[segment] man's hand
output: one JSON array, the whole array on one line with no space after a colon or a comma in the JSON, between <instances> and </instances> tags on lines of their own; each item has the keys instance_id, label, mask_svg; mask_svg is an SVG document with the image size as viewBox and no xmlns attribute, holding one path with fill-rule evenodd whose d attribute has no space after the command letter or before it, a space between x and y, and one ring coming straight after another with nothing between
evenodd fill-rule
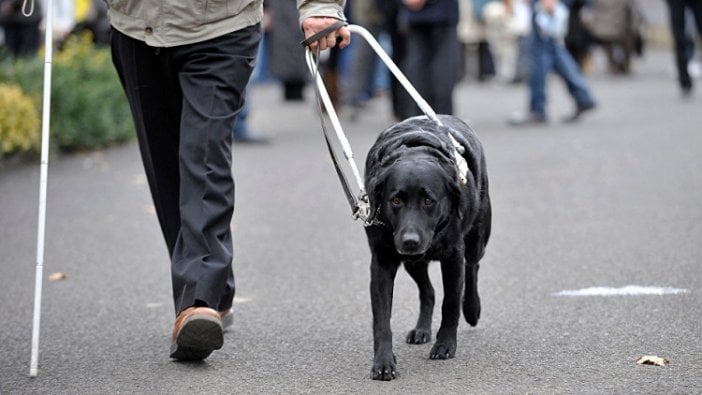
<instances>
[{"instance_id":1,"label":"man's hand","mask_svg":"<svg viewBox=\"0 0 702 395\"><path fill-rule=\"evenodd\" d=\"M403 4L411 11L418 11L422 9L425 5L426 1L424 0L403 0Z\"/></svg>"},{"instance_id":2,"label":"man's hand","mask_svg":"<svg viewBox=\"0 0 702 395\"><path fill-rule=\"evenodd\" d=\"M331 32L324 37L315 42L311 43L309 47L313 51L319 50L323 50L334 47L337 43L337 36L342 40L338 43L340 48L344 48L350 43L351 35L349 30L345 27L341 27L333 32ZM304 20L302 26L304 32L305 38L307 38L324 29L330 25L338 21L338 19L327 17L309 17Z\"/></svg>"}]
</instances>

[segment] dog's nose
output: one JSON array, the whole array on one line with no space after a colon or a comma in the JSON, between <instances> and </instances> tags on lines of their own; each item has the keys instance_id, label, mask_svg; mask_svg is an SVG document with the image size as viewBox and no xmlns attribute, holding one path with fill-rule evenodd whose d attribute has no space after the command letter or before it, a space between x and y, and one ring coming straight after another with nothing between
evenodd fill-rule
<instances>
[{"instance_id":1,"label":"dog's nose","mask_svg":"<svg viewBox=\"0 0 702 395\"><path fill-rule=\"evenodd\" d=\"M405 252L413 252L417 250L419 246L420 242L420 238L418 233L414 232L408 232L403 235L402 240L402 247Z\"/></svg>"}]
</instances>

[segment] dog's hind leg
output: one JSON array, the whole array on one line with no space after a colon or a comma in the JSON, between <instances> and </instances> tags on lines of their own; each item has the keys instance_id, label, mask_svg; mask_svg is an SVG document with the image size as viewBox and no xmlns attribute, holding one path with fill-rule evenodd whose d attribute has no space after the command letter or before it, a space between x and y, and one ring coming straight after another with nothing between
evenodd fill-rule
<instances>
[{"instance_id":1,"label":"dog's hind leg","mask_svg":"<svg viewBox=\"0 0 702 395\"><path fill-rule=\"evenodd\" d=\"M463 299L463 312L465 320L472 326L476 326L480 317L481 309L481 304L478 289L478 278L479 262L483 258L485 251L491 232L491 223L492 213L490 201L485 188L485 196L481 208L478 222L473 226L464 239L465 251L465 269L466 273L465 288ZM484 185L487 186L487 179L484 179Z\"/></svg>"},{"instance_id":2,"label":"dog's hind leg","mask_svg":"<svg viewBox=\"0 0 702 395\"><path fill-rule=\"evenodd\" d=\"M417 284L419 293L420 307L418 320L415 328L409 331L406 337L406 342L410 344L423 344L431 341L431 329L432 317L435 299L435 293L428 274L428 261L405 263L405 269Z\"/></svg>"},{"instance_id":3,"label":"dog's hind leg","mask_svg":"<svg viewBox=\"0 0 702 395\"><path fill-rule=\"evenodd\" d=\"M476 326L480 317L481 308L481 304L477 286L478 277L479 263L470 263L466 262L466 267L465 290L463 298L463 312L466 322L472 326Z\"/></svg>"},{"instance_id":4,"label":"dog's hind leg","mask_svg":"<svg viewBox=\"0 0 702 395\"><path fill-rule=\"evenodd\" d=\"M441 325L436 336L436 341L430 352L430 359L446 359L455 357L457 329L460 317L461 303L461 296L463 292L463 283L465 274L464 257L461 252L456 251L452 256L441 261L441 270L444 292L444 297L442 305L442 316Z\"/></svg>"},{"instance_id":5,"label":"dog's hind leg","mask_svg":"<svg viewBox=\"0 0 702 395\"><path fill-rule=\"evenodd\" d=\"M482 227L476 227L467 234L464 240L465 244L465 271L466 275L465 282L465 288L463 298L463 312L466 322L472 326L476 326L479 320L481 311L481 303L478 291L478 279L479 263L485 253L485 249L490 233L491 228L490 223L490 217L491 213L488 205L484 221L486 225Z\"/></svg>"}]
</instances>

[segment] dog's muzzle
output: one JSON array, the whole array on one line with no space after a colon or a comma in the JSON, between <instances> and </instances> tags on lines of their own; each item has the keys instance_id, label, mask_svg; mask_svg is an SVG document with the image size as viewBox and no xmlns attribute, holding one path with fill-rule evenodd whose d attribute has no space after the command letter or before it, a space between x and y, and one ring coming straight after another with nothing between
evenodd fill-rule
<instances>
[{"instance_id":1,"label":"dog's muzzle","mask_svg":"<svg viewBox=\"0 0 702 395\"><path fill-rule=\"evenodd\" d=\"M409 230L405 231L397 232L394 237L395 248L399 254L407 256L418 256L424 254L428 248L428 244L426 241L426 235L421 235L417 230Z\"/></svg>"}]
</instances>

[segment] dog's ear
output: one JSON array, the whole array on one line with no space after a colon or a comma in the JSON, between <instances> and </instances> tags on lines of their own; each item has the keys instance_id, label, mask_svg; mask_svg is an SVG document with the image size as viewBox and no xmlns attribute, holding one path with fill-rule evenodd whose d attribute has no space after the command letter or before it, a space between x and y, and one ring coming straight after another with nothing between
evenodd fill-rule
<instances>
[{"instance_id":1,"label":"dog's ear","mask_svg":"<svg viewBox=\"0 0 702 395\"><path fill-rule=\"evenodd\" d=\"M383 195L384 183L385 175L383 171L379 171L369 178L366 183L366 189L370 205L370 212L368 220L369 222L376 219L383 201Z\"/></svg>"},{"instance_id":2,"label":"dog's ear","mask_svg":"<svg viewBox=\"0 0 702 395\"><path fill-rule=\"evenodd\" d=\"M380 210L380 205L382 205L383 197L383 191L384 183L382 179L383 178L381 174L379 174L374 177L368 182L368 200L370 204L370 214L368 217L368 222L373 221L377 217Z\"/></svg>"}]
</instances>

